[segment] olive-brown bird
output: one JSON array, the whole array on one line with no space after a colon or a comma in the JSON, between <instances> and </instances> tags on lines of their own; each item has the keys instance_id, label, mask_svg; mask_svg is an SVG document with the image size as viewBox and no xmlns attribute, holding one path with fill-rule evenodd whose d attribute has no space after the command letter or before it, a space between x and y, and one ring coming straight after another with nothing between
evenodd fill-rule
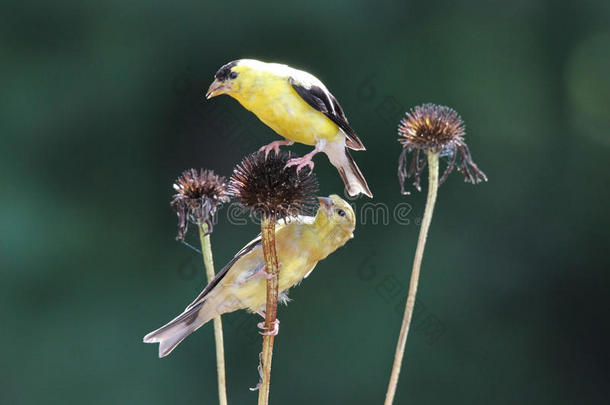
<instances>
[{"instance_id":1,"label":"olive-brown bird","mask_svg":"<svg viewBox=\"0 0 610 405\"><path fill-rule=\"evenodd\" d=\"M262 315L266 305L266 280L265 263L260 235L238 252L235 256L215 277L204 289L198 297L181 314L164 326L146 335L143 341L147 343L159 343L159 357L165 357L184 339L214 317L240 309L245 309ZM287 302L287 290L297 284L310 274L318 263L343 245L352 237L355 226L355 214L348 203L336 195L325 197L319 197L320 205L315 217L307 216L300 216L291 220L278 222L276 226L276 247L278 262L280 266L279 281L280 301Z\"/></svg>"}]
</instances>

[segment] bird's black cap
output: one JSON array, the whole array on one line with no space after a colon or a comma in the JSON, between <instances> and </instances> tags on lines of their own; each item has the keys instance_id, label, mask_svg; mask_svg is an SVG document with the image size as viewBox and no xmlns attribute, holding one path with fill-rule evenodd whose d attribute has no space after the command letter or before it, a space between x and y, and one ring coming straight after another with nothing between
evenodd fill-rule
<instances>
[{"instance_id":1,"label":"bird's black cap","mask_svg":"<svg viewBox=\"0 0 610 405\"><path fill-rule=\"evenodd\" d=\"M224 65L219 69L215 75L215 79L219 80L220 81L224 81L228 79L232 68L237 65L239 61L235 60Z\"/></svg>"}]
</instances>

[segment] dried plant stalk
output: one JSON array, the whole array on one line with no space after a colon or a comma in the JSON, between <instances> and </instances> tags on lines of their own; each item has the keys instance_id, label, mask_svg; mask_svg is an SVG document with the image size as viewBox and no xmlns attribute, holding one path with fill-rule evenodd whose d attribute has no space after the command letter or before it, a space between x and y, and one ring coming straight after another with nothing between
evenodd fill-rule
<instances>
[{"instance_id":1,"label":"dried plant stalk","mask_svg":"<svg viewBox=\"0 0 610 405\"><path fill-rule=\"evenodd\" d=\"M429 179L427 199L418 239L417 247L413 264L408 294L397 346L388 389L386 394L385 405L391 405L394 399L399 376L404 355L405 347L414 308L421 266L428 233L436 200L439 182L439 153L431 151L427 152L429 172Z\"/></svg>"},{"instance_id":2,"label":"dried plant stalk","mask_svg":"<svg viewBox=\"0 0 610 405\"><path fill-rule=\"evenodd\" d=\"M227 405L226 382L224 344L222 322L220 316L213 318L216 353L218 387L219 405ZM198 221L199 235L200 239L205 270L208 283L214 278L215 274L208 223Z\"/></svg>"},{"instance_id":3,"label":"dried plant stalk","mask_svg":"<svg viewBox=\"0 0 610 405\"><path fill-rule=\"evenodd\" d=\"M267 405L269 397L271 369L274 340L275 336L270 333L274 330L277 319L277 309L279 278L279 269L277 259L275 240L275 220L271 217L266 215L262 218L261 225L261 235L263 251L266 265L266 272L273 276L267 280L267 296L265 316L265 335L263 341L263 346L261 356L261 377L262 379L258 397L258 405Z\"/></svg>"}]
</instances>

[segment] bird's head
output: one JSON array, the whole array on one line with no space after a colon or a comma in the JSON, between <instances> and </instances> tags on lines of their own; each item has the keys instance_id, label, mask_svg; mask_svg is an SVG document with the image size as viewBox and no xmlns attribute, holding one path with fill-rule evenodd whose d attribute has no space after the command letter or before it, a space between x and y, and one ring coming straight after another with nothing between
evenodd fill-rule
<instances>
[{"instance_id":1,"label":"bird's head","mask_svg":"<svg viewBox=\"0 0 610 405\"><path fill-rule=\"evenodd\" d=\"M239 60L235 60L224 65L215 73L214 80L210 85L206 94L206 98L209 99L218 95L225 94L230 94L233 90L234 85L240 73L236 70Z\"/></svg>"},{"instance_id":2,"label":"bird's head","mask_svg":"<svg viewBox=\"0 0 610 405\"><path fill-rule=\"evenodd\" d=\"M209 99L222 94L227 94L235 97L245 83L246 87L251 80L252 73L259 69L263 68L266 64L259 61L247 59L240 59L228 63L222 66L216 73L214 77L214 81L210 85L206 94L206 98Z\"/></svg>"},{"instance_id":3,"label":"bird's head","mask_svg":"<svg viewBox=\"0 0 610 405\"><path fill-rule=\"evenodd\" d=\"M318 197L320 208L317 213L315 221L321 227L326 227L328 231L339 241L343 244L349 239L353 237L353 232L355 228L356 220L355 214L351 206L344 200L337 195L332 194L328 197Z\"/></svg>"}]
</instances>

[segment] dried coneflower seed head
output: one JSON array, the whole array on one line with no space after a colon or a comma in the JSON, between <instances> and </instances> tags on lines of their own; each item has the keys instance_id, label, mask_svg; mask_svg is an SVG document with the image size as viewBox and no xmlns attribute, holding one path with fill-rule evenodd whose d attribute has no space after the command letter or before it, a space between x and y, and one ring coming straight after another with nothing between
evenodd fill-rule
<instances>
[{"instance_id":1,"label":"dried coneflower seed head","mask_svg":"<svg viewBox=\"0 0 610 405\"><path fill-rule=\"evenodd\" d=\"M448 107L428 103L414 108L410 112L406 113L406 117L401 120L398 131L400 136L399 141L406 147L432 150L439 152L447 146L454 140L458 138L462 138L464 134L464 125L462 120L455 110Z\"/></svg>"},{"instance_id":2,"label":"dried coneflower seed head","mask_svg":"<svg viewBox=\"0 0 610 405\"><path fill-rule=\"evenodd\" d=\"M309 211L314 203L317 186L316 176L307 167L297 173L296 167L285 167L291 155L283 151L278 154L272 153L266 157L264 153L255 153L246 157L237 165L229 182L229 192L239 200L242 205L256 215L261 215L277 219L291 217Z\"/></svg>"},{"instance_id":3,"label":"dried coneflower seed head","mask_svg":"<svg viewBox=\"0 0 610 405\"><path fill-rule=\"evenodd\" d=\"M414 187L421 192L420 180L421 174L426 165L426 152L440 153L440 157L448 157L447 166L440 180L439 185L443 183L455 167L464 175L466 182L477 183L488 179L472 160L468 147L464 141L465 129L463 121L456 111L448 107L428 103L414 108L402 119L398 127L399 141L404 147L399 159L398 175L402 194L408 194L404 187L405 179L414 177ZM407 155L412 152L413 156L411 162L407 162ZM423 149L424 153L420 153Z\"/></svg>"},{"instance_id":4,"label":"dried coneflower seed head","mask_svg":"<svg viewBox=\"0 0 610 405\"><path fill-rule=\"evenodd\" d=\"M178 217L178 232L177 239L183 240L188 229L188 222L199 223L206 223L210 232L212 230L213 218L220 205L230 200L227 190L227 186L224 177L215 175L213 171L200 169L199 173L196 169L189 169L180 176L173 185L176 192L171 203L172 208L175 210Z\"/></svg>"}]
</instances>

